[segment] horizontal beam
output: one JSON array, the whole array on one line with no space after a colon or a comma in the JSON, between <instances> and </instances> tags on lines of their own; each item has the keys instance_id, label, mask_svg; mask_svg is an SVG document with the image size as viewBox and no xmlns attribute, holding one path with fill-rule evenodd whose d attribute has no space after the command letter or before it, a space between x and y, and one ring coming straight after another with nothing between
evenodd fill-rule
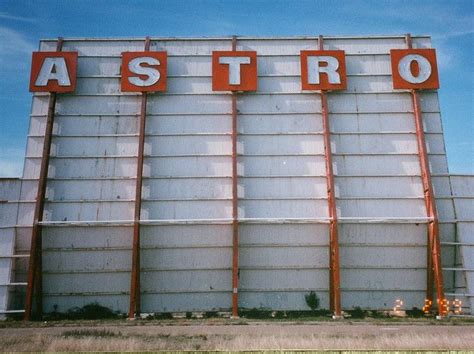
<instances>
[{"instance_id":1,"label":"horizontal beam","mask_svg":"<svg viewBox=\"0 0 474 354\"><path fill-rule=\"evenodd\" d=\"M325 271L329 271L329 266L294 266L288 265L286 266L242 266L238 268L242 271L272 271L276 270L281 271L297 271L306 270L315 271L313 270ZM99 269L77 270L62 270L44 271L44 274L51 275L69 275L67 276L90 274L107 274L130 273L130 269ZM181 272L199 272L222 271L232 272L232 267L213 267L200 268L197 267L193 268L141 268L141 273ZM426 268L420 267L398 266L396 266L341 266L340 270L349 270L368 271L372 270L383 271L426 271Z\"/></svg>"},{"instance_id":2,"label":"horizontal beam","mask_svg":"<svg viewBox=\"0 0 474 354\"><path fill-rule=\"evenodd\" d=\"M127 42L129 45L132 40L140 44L143 42L143 38L139 37L101 37L97 38L81 37L71 37L62 39L65 42ZM234 36L226 36L182 37L163 37L157 36L155 37L150 37L150 41L157 41L161 42L176 41L180 42L183 41L196 41L200 42L207 41L230 41ZM258 41L262 40L269 41L292 40L318 40L319 36L283 36L279 37L273 36L235 36L235 38L242 41L249 40L253 40ZM405 40L406 36L404 33L399 35L376 35L366 36L362 35L358 36L333 36L329 35L324 37L325 40L344 40L383 39L400 39ZM426 39L430 39L431 35L412 35L411 39L418 39L422 38ZM58 40L56 39L45 38L40 40L41 43L51 42L51 44L55 44Z\"/></svg>"},{"instance_id":3,"label":"horizontal beam","mask_svg":"<svg viewBox=\"0 0 474 354\"><path fill-rule=\"evenodd\" d=\"M227 132L212 132L206 133L191 132L187 133L146 133L146 137L197 137L220 136L231 136L231 133ZM139 134L68 134L53 134L53 138L68 138L72 139L95 138L122 138L137 137ZM330 131L331 135L349 136L354 135L358 136L365 135L373 136L374 135L414 135L417 133L413 131L380 131L376 132L370 131L352 131L340 132ZM238 136L244 137L249 136L284 136L282 137L291 136L320 136L324 133L319 131L309 132L302 132L296 131L294 132L269 132L247 133L239 132ZM425 132L426 135L443 135L443 132ZM33 134L29 134L28 137L35 138L43 138L43 135Z\"/></svg>"},{"instance_id":4,"label":"horizontal beam","mask_svg":"<svg viewBox=\"0 0 474 354\"><path fill-rule=\"evenodd\" d=\"M395 91L391 90L367 91L352 91L348 90L346 91L341 91L334 94L343 96L354 95L379 95L410 94L410 90L399 90ZM290 91L274 92L257 91L252 93L252 96L302 96L319 95L318 91ZM231 96L231 93L223 92L164 92L159 95L163 97L178 96L210 96L208 95L217 96ZM139 97L139 94L124 93L120 92L116 93L79 93L75 93L74 97ZM388 74L384 74L380 75L371 75L372 77L381 76L388 76ZM43 95L36 95L36 97L43 97ZM352 113L356 114L360 112L355 111ZM314 112L317 114L322 114L319 112ZM355 75L346 75L349 77ZM274 76L278 78L282 76ZM245 98L245 94L241 95Z\"/></svg>"},{"instance_id":5,"label":"horizontal beam","mask_svg":"<svg viewBox=\"0 0 474 354\"><path fill-rule=\"evenodd\" d=\"M392 224L407 223L411 224L428 223L432 219L427 217L391 218L361 217L340 217L338 220L342 223L361 223L365 224L378 223L385 223ZM318 223L326 224L330 222L331 218L239 218L239 223L258 224L284 224L307 223L311 224ZM232 218L225 219L179 219L157 220L140 220L141 225L171 225L202 224L206 225L211 224L232 224ZM119 226L124 225L130 225L134 222L131 220L115 220L107 221L43 221L39 223L44 226L89 226L108 225L115 224Z\"/></svg>"},{"instance_id":6,"label":"horizontal beam","mask_svg":"<svg viewBox=\"0 0 474 354\"><path fill-rule=\"evenodd\" d=\"M401 111L393 111L389 112L385 111L362 111L350 111L328 112L332 115L385 115L389 116L395 114L413 114L414 112L409 110ZM164 112L153 114L154 113L147 114L147 117L181 116L204 116L231 115L231 112L227 111L221 112L204 113L188 112ZM306 115L313 116L322 114L319 112L294 112L276 111L274 112L239 112L239 115L246 116L250 115L253 116L265 115L270 116ZM139 116L138 114L124 113L110 113L102 112L100 113L58 113L57 116L60 117L70 116L75 117L99 116L108 117L122 117ZM436 111L423 111L422 113L440 114L440 110ZM30 114L30 117L44 117L46 114ZM208 96L214 96L212 94L208 94Z\"/></svg>"},{"instance_id":7,"label":"horizontal beam","mask_svg":"<svg viewBox=\"0 0 474 354\"><path fill-rule=\"evenodd\" d=\"M313 291L320 292L329 292L329 289L321 288L284 288L280 289L276 288L259 289L247 288L239 288L239 292L265 293L297 292L297 293ZM152 291L142 290L141 295L168 294L194 294L217 293L232 293L232 289L208 289L204 290L198 289L192 290L179 290L157 291ZM129 294L127 290L123 292L89 292L67 293L43 293L44 297L73 296L119 296L125 296ZM386 292L401 293L410 292L423 293L427 290L421 289L400 289L394 288L380 289L348 288L341 288L341 292Z\"/></svg>"},{"instance_id":8,"label":"horizontal beam","mask_svg":"<svg viewBox=\"0 0 474 354\"><path fill-rule=\"evenodd\" d=\"M135 158L138 156L130 155L52 155L50 159L100 159L123 158ZM325 156L321 153L289 153L283 154L237 154L237 158L254 157L310 157ZM385 152L383 153L333 153L334 156L341 156L345 157L350 156L360 156L364 157L379 156L417 156L416 152L398 153L400 152L392 153ZM176 154L172 155L144 155L145 159L150 158L171 158L194 157L232 157L228 154ZM428 156L445 156L445 153L429 153ZM26 156L26 159L41 159L41 157L35 156Z\"/></svg>"},{"instance_id":9,"label":"horizontal beam","mask_svg":"<svg viewBox=\"0 0 474 354\"><path fill-rule=\"evenodd\" d=\"M0 255L0 259L7 259L24 258L28 258L31 256L28 254L18 254L14 255Z\"/></svg>"}]
</instances>

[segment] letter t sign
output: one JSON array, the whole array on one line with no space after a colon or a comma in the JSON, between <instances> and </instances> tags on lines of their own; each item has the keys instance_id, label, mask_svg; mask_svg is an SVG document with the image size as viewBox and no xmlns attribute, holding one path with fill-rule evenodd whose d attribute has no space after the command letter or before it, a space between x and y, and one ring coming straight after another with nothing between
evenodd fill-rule
<instances>
[{"instance_id":1,"label":"letter t sign","mask_svg":"<svg viewBox=\"0 0 474 354\"><path fill-rule=\"evenodd\" d=\"M257 57L255 51L214 51L212 54L212 85L213 91L257 91Z\"/></svg>"}]
</instances>

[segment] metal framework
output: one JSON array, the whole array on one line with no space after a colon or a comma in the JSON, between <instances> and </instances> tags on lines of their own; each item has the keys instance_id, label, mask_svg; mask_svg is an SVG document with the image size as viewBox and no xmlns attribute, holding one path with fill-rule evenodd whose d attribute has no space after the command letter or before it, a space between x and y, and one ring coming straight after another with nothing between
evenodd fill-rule
<instances>
[{"instance_id":1,"label":"metal framework","mask_svg":"<svg viewBox=\"0 0 474 354\"><path fill-rule=\"evenodd\" d=\"M439 235L439 222L435 199L433 191L426 146L425 135L423 125L422 114L419 97L417 90L411 90L411 95L413 104L418 152L420 163L421 176L423 185L424 198L427 211L427 216L432 219L428 222L427 279L427 293L426 297L430 307L433 302L433 278L436 285L438 308L439 315L443 316L447 314L446 300L444 295L441 259L441 251ZM405 40L408 48L412 49L412 39L410 34L406 34Z\"/></svg>"},{"instance_id":2,"label":"metal framework","mask_svg":"<svg viewBox=\"0 0 474 354\"><path fill-rule=\"evenodd\" d=\"M53 129L57 96L57 92L50 92L48 106L47 121L45 131L40 171L37 193L35 204L31 242L26 293L24 320L30 321L32 314L32 306L35 289L36 291L36 305L37 317L42 318L42 229L41 222L43 221L44 203L47 185L48 173ZM63 38L58 38L56 48L58 52L62 50L63 42Z\"/></svg>"},{"instance_id":3,"label":"metal framework","mask_svg":"<svg viewBox=\"0 0 474 354\"><path fill-rule=\"evenodd\" d=\"M326 174L327 180L327 191L329 218L329 246L330 250L329 254L330 286L330 309L336 317L341 317L340 277L339 254L338 231L338 223L334 183L334 178L332 162L332 153L330 137L330 132L328 112L327 95L323 89L320 93L321 101L324 145ZM324 49L323 36L319 35L318 40L319 51Z\"/></svg>"},{"instance_id":4,"label":"metal framework","mask_svg":"<svg viewBox=\"0 0 474 354\"><path fill-rule=\"evenodd\" d=\"M233 257L232 262L232 317L238 317L238 297L239 275L239 233L238 210L238 190L237 159L237 94L234 90L232 93L232 135L231 133L232 141L232 228L233 232L232 245L232 253ZM232 51L236 51L237 43L236 36L232 36Z\"/></svg>"},{"instance_id":5,"label":"metal framework","mask_svg":"<svg viewBox=\"0 0 474 354\"><path fill-rule=\"evenodd\" d=\"M232 225L232 316L238 317L239 269L239 225L249 223L275 224L312 223L327 223L329 227L329 273L329 292L330 308L336 317L341 316L340 273L338 230L338 223L427 223L428 245L427 270L427 300L433 301L433 282L436 286L439 313L442 317L446 312L441 263L438 214L436 208L429 166L420 102L417 90L411 91L416 131L409 132L416 135L418 151L414 153L419 159L427 216L422 218L388 218L366 217L338 218L337 214L332 155L341 155L332 153L327 91L320 91L323 132L318 134L323 135L324 147L324 154L315 154L311 156L325 156L325 173L320 177L326 177L327 189L328 217L319 219L238 219L238 177L237 142L238 138L237 121L237 91L231 91L232 127L231 137L232 145L232 154L218 155L232 157L232 174L226 178L232 178L232 217L225 219L161 220L141 220L141 216L145 131L147 112L147 92L141 92L141 110L139 116L138 148L137 162L135 200L129 200L135 203L134 220L57 222L43 221L43 215L47 181L57 94L52 91L49 96L48 113L34 215L26 297L25 320L31 319L33 298L35 295L37 314L42 317L42 225L62 226L77 226L81 225L102 226L112 224L133 226L132 265L130 291L129 317L133 318L140 314L140 225L219 224ZM232 36L232 50L237 51L237 36ZM323 36L318 36L318 45L320 50L324 49ZM406 34L405 38L408 49L412 47L411 36ZM145 39L145 51L150 51L150 37ZM62 51L62 38L57 41L57 51ZM362 153L353 153L352 155L367 155ZM258 114L280 114L271 112L263 113ZM168 113L175 116L180 113Z\"/></svg>"},{"instance_id":6,"label":"metal framework","mask_svg":"<svg viewBox=\"0 0 474 354\"><path fill-rule=\"evenodd\" d=\"M141 305L140 286L140 225L142 198L143 170L144 154L145 136L146 116L147 96L147 92L141 92L141 102L139 126L139 138L137 164L135 200L135 204L133 226L132 263L130 294L129 318L133 319L135 316L140 314ZM150 49L150 37L146 37L145 44L145 50L147 53Z\"/></svg>"}]
</instances>

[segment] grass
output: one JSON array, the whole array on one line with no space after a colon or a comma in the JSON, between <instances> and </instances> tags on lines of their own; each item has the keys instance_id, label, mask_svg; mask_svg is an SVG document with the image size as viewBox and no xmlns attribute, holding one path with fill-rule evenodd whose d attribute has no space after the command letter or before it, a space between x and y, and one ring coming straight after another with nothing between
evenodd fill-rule
<instances>
[{"instance_id":1,"label":"grass","mask_svg":"<svg viewBox=\"0 0 474 354\"><path fill-rule=\"evenodd\" d=\"M354 321L350 320L323 322L291 322L283 323L276 320L239 320L217 319L195 320L184 319L176 320L127 321L123 320L39 322L26 324L21 327L5 327L0 330L0 351L139 351L162 350L269 350L299 349L352 350L411 350L415 349L434 350L471 350L474 346L474 323L465 321L451 320L432 322L425 320L406 320L398 321L366 320ZM238 327L234 324L247 324Z\"/></svg>"},{"instance_id":2,"label":"grass","mask_svg":"<svg viewBox=\"0 0 474 354\"><path fill-rule=\"evenodd\" d=\"M95 302L93 303L87 304L82 307L75 307L71 309L64 313L58 312L56 310L50 313L45 314L44 317L45 320L88 320L107 319L120 318L121 316L110 309Z\"/></svg>"},{"instance_id":3,"label":"grass","mask_svg":"<svg viewBox=\"0 0 474 354\"><path fill-rule=\"evenodd\" d=\"M103 329L81 329L77 330L64 331L61 335L67 338L68 337L73 337L77 338L90 337L98 338L111 337L119 337L121 336L121 332L114 332L109 330Z\"/></svg>"}]
</instances>

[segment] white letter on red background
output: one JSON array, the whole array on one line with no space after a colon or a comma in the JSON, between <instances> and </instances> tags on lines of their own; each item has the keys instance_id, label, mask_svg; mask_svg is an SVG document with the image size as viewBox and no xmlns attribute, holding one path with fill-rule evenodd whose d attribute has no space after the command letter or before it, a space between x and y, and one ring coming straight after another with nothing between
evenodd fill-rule
<instances>
[{"instance_id":1,"label":"white letter on red background","mask_svg":"<svg viewBox=\"0 0 474 354\"><path fill-rule=\"evenodd\" d=\"M342 90L346 88L346 78L345 55L344 51L334 50L319 50L309 51L305 50L300 53L301 74L302 90Z\"/></svg>"},{"instance_id":2,"label":"white letter on red background","mask_svg":"<svg viewBox=\"0 0 474 354\"><path fill-rule=\"evenodd\" d=\"M132 76L127 79L132 84L136 86L144 87L151 86L158 82L161 76L159 70L151 67L140 66L143 64L159 66L160 62L158 59L149 57L138 57L133 59L129 62L128 67L130 71L135 74L148 76L146 77L148 78L144 80L137 76Z\"/></svg>"},{"instance_id":3,"label":"white letter on red background","mask_svg":"<svg viewBox=\"0 0 474 354\"><path fill-rule=\"evenodd\" d=\"M34 52L32 58L32 65L30 79L30 91L35 92L74 92L76 85L77 59L78 52Z\"/></svg>"},{"instance_id":4,"label":"white letter on red background","mask_svg":"<svg viewBox=\"0 0 474 354\"><path fill-rule=\"evenodd\" d=\"M213 51L212 56L212 87L213 91L257 91L257 59L255 51Z\"/></svg>"},{"instance_id":5,"label":"white letter on red background","mask_svg":"<svg viewBox=\"0 0 474 354\"><path fill-rule=\"evenodd\" d=\"M339 61L335 57L327 56L307 56L308 76L308 84L320 84L320 74L323 73L328 76L328 82L331 84L340 84L341 80L340 76L337 70L339 67ZM325 66L321 66L321 63L325 63Z\"/></svg>"},{"instance_id":6,"label":"white letter on red background","mask_svg":"<svg viewBox=\"0 0 474 354\"><path fill-rule=\"evenodd\" d=\"M228 81L230 85L241 85L241 65L246 64L251 64L251 57L231 57L225 56L227 57L219 57L219 64L225 64L229 65L229 79Z\"/></svg>"},{"instance_id":7,"label":"white letter on red background","mask_svg":"<svg viewBox=\"0 0 474 354\"><path fill-rule=\"evenodd\" d=\"M49 80L57 80L59 86L70 86L71 84L65 60L64 58L45 58L39 74L35 83L36 86L47 86Z\"/></svg>"},{"instance_id":8,"label":"white letter on red background","mask_svg":"<svg viewBox=\"0 0 474 354\"><path fill-rule=\"evenodd\" d=\"M167 77L167 52L122 52L121 89L122 92L149 92L166 91Z\"/></svg>"},{"instance_id":9,"label":"white letter on red background","mask_svg":"<svg viewBox=\"0 0 474 354\"><path fill-rule=\"evenodd\" d=\"M393 82L393 89L439 89L439 83L436 58L436 54L434 49L395 49L390 51Z\"/></svg>"}]
</instances>

